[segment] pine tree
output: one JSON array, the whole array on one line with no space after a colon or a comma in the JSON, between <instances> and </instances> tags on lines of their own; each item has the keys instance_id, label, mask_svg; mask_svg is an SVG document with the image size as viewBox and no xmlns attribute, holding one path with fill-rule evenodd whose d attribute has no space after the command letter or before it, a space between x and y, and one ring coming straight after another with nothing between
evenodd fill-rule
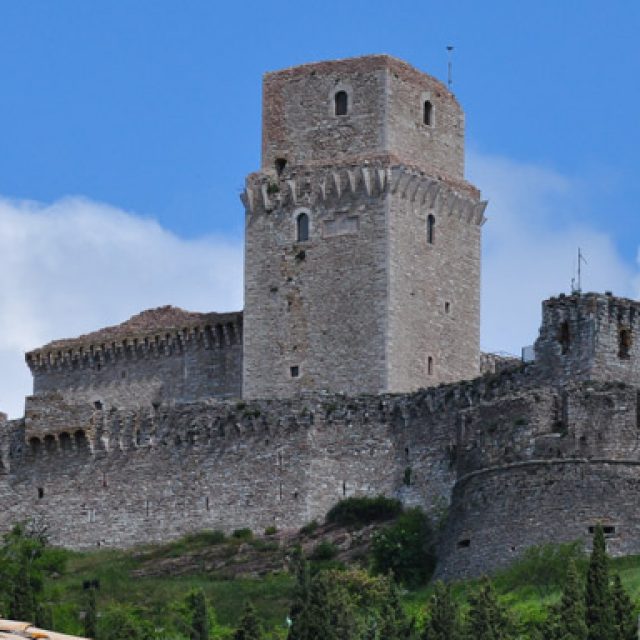
<instances>
[{"instance_id":1,"label":"pine tree","mask_svg":"<svg viewBox=\"0 0 640 640\"><path fill-rule=\"evenodd\" d=\"M84 633L87 638L96 638L97 632L97 616L96 593L96 589L92 587L88 590L86 611L84 621Z\"/></svg>"},{"instance_id":2,"label":"pine tree","mask_svg":"<svg viewBox=\"0 0 640 640\"><path fill-rule=\"evenodd\" d=\"M435 586L435 591L431 598L429 606L429 616L421 640L457 640L459 637L458 618L458 608L451 595L451 588L442 581L438 581Z\"/></svg>"},{"instance_id":3,"label":"pine tree","mask_svg":"<svg viewBox=\"0 0 640 640\"><path fill-rule=\"evenodd\" d=\"M586 607L586 621L588 629L588 640L615 640L615 628L613 618L613 610L609 585L608 562L604 535L602 527L598 525L595 529L593 541L593 548L590 559L586 581L585 601Z\"/></svg>"},{"instance_id":4,"label":"pine tree","mask_svg":"<svg viewBox=\"0 0 640 640\"><path fill-rule=\"evenodd\" d=\"M263 640L263 635L262 630L259 623L256 611L251 602L246 602L244 613L239 626L233 637L234 640Z\"/></svg>"},{"instance_id":5,"label":"pine tree","mask_svg":"<svg viewBox=\"0 0 640 640\"><path fill-rule=\"evenodd\" d=\"M325 572L321 572L313 579L307 614L306 628L308 632L307 640L348 640L355 639L355 614L353 604L346 590L338 587L332 583L331 575Z\"/></svg>"},{"instance_id":6,"label":"pine tree","mask_svg":"<svg viewBox=\"0 0 640 640\"><path fill-rule=\"evenodd\" d=\"M388 640L405 640L413 637L415 624L414 620L407 615L402 605L397 587L391 577L386 578L389 594L381 612L381 619L379 625L380 632L379 637Z\"/></svg>"},{"instance_id":7,"label":"pine tree","mask_svg":"<svg viewBox=\"0 0 640 640\"><path fill-rule=\"evenodd\" d=\"M586 640L588 633L585 617L584 593L580 583L580 578L575 563L571 561L567 570L566 579L561 600L551 613L549 636L555 640Z\"/></svg>"},{"instance_id":8,"label":"pine tree","mask_svg":"<svg viewBox=\"0 0 640 640\"><path fill-rule=\"evenodd\" d=\"M509 640L511 636L511 624L504 609L497 600L493 586L489 579L485 577L482 581L480 588L470 599L470 608L467 619L466 630L466 635L469 640Z\"/></svg>"},{"instance_id":9,"label":"pine tree","mask_svg":"<svg viewBox=\"0 0 640 640\"><path fill-rule=\"evenodd\" d=\"M620 577L616 574L613 579L612 598L612 602L614 614L614 623L616 631L614 636L615 640L636 640L637 636L637 626L633 603L624 589L621 582Z\"/></svg>"},{"instance_id":10,"label":"pine tree","mask_svg":"<svg viewBox=\"0 0 640 640\"><path fill-rule=\"evenodd\" d=\"M187 605L190 615L190 632L189 634L190 640L209 640L209 621L206 598L202 589L191 591L187 598Z\"/></svg>"},{"instance_id":11,"label":"pine tree","mask_svg":"<svg viewBox=\"0 0 640 640\"><path fill-rule=\"evenodd\" d=\"M311 581L309 564L301 550L297 548L292 561L293 568L296 576L296 584L293 597L293 602L290 610L289 617L291 624L288 636L288 640L310 640L310 638L307 626L308 620L308 611L311 589Z\"/></svg>"}]
</instances>

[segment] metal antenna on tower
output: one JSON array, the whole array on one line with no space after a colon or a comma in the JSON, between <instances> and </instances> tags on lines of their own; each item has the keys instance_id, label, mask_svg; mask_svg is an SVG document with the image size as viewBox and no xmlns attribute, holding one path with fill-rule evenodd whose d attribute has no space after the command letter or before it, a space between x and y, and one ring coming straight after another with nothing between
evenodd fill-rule
<instances>
[{"instance_id":1,"label":"metal antenna on tower","mask_svg":"<svg viewBox=\"0 0 640 640\"><path fill-rule=\"evenodd\" d=\"M448 86L449 90L451 90L452 84L452 52L454 48L451 44L446 47L448 54Z\"/></svg>"},{"instance_id":2,"label":"metal antenna on tower","mask_svg":"<svg viewBox=\"0 0 640 640\"><path fill-rule=\"evenodd\" d=\"M582 272L581 269L582 263L587 264L588 263L581 251L581 247L578 247L577 273L577 287L575 276L571 281L571 289L573 294L581 294L582 290L582 286L581 277Z\"/></svg>"}]
</instances>

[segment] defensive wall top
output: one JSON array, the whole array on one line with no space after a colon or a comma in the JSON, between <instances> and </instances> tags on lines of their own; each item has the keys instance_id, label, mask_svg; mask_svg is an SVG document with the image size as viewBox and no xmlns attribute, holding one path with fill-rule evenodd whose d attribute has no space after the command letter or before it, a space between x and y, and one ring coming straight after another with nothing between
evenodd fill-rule
<instances>
[{"instance_id":1,"label":"defensive wall top","mask_svg":"<svg viewBox=\"0 0 640 640\"><path fill-rule=\"evenodd\" d=\"M233 333L234 339L240 332L238 328L242 323L242 312L216 313L189 312L179 308L167 305L153 309L146 310L117 325L111 326L74 338L53 341L26 354L25 359L31 369L66 358L139 347L152 344L161 345L176 341L187 341L194 337L204 335L222 346L227 341L228 333Z\"/></svg>"},{"instance_id":2,"label":"defensive wall top","mask_svg":"<svg viewBox=\"0 0 640 640\"><path fill-rule=\"evenodd\" d=\"M611 292L601 293L577 293L550 298L542 303L542 321L539 337L535 345L536 363L539 368L546 371L559 385L570 381L587 380L618 381L640 386L640 302L626 298L614 296Z\"/></svg>"},{"instance_id":3,"label":"defensive wall top","mask_svg":"<svg viewBox=\"0 0 640 640\"><path fill-rule=\"evenodd\" d=\"M265 74L263 82L263 120L262 171L280 171L286 166L347 163L364 157L391 156L400 164L421 167L436 177L441 173L457 180L464 180L464 115L456 98L442 82L402 61L387 55L370 55L353 58L311 63Z\"/></svg>"}]
</instances>

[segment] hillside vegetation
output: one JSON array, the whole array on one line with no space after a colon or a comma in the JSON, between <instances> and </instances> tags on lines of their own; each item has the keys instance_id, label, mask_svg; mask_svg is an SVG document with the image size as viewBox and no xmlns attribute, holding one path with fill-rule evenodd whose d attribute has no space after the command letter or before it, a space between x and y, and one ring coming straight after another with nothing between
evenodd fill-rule
<instances>
[{"instance_id":1,"label":"hillside vegetation","mask_svg":"<svg viewBox=\"0 0 640 640\"><path fill-rule=\"evenodd\" d=\"M427 582L435 563L432 527L419 510L404 511L393 501L374 504L348 502L331 511L325 524L311 523L296 533L271 530L256 538L246 529L225 537L221 532L205 531L165 545L144 547L126 551L102 550L79 553L39 546L45 536L22 526L5 538L0 557L0 613L6 617L18 617L33 607L30 621L61 631L82 636L97 611L98 640L199 638L190 626L198 607L209 607L205 615L208 638L250 638L255 636L237 635L237 628L254 617L267 638L313 638L314 631L295 629L318 592L332 605L332 620L343 620L342 638L412 638L419 640L450 637L426 635L439 606L449 597L456 616L468 626L479 606L495 607L507 626L495 638L553 638L548 626L557 618L567 598L567 568L575 567L576 588L582 594L590 562L578 543L533 548L507 570L492 577L492 582L478 580L455 583L450 590ZM631 598L630 615L634 614L640 599L640 556L608 561L608 576L619 576L622 587ZM16 611L16 593L26 593L30 587L35 595ZM126 628L126 624L134 625L126 635L109 635L105 628ZM290 632L286 618L296 620ZM394 630L382 631L393 620ZM26 584L20 584L20 576L26 573ZM10 591L11 580L20 588ZM614 598L615 582L608 597ZM624 634L609 638L625 640Z\"/></svg>"}]
</instances>

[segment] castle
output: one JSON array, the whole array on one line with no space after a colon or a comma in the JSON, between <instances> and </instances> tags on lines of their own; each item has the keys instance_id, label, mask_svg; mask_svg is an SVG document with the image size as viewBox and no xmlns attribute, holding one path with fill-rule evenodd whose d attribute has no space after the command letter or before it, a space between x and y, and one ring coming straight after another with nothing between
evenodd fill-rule
<instances>
[{"instance_id":1,"label":"castle","mask_svg":"<svg viewBox=\"0 0 640 640\"><path fill-rule=\"evenodd\" d=\"M143 312L122 324L73 339L55 341L25 355L35 383L22 419L9 421L0 413L0 529L32 516L46 523L54 543L75 548L159 542L199 529L294 528L320 517L342 496L385 493L433 512L449 507L438 573L447 578L475 575L503 566L533 543L587 538L597 523L603 523L611 554L640 553L640 519L635 514L636 488L640 483L640 355L637 336L640 303L606 294L575 294L546 301L533 364L494 358L479 353L480 243L486 203L464 177L464 113L444 84L393 57L378 55L303 65L264 76L262 167L246 180L245 308L242 312L201 314L165 307Z\"/></svg>"}]
</instances>

